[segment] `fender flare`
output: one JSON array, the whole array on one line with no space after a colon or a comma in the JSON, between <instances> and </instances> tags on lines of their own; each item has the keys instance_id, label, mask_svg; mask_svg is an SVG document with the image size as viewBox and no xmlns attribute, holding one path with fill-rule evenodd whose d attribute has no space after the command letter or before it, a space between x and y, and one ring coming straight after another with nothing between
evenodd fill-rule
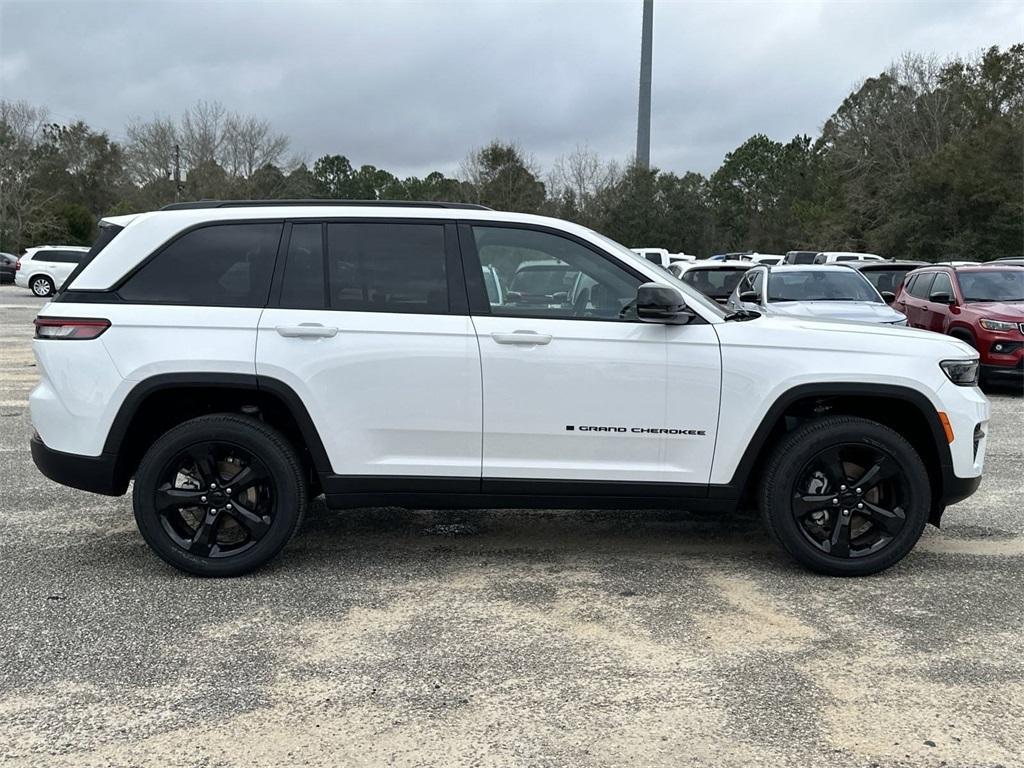
<instances>
[{"instance_id":1,"label":"fender flare","mask_svg":"<svg viewBox=\"0 0 1024 768\"><path fill-rule=\"evenodd\" d=\"M221 387L227 389L239 389L268 394L279 399L288 410L298 427L318 473L322 475L331 472L330 461L318 431L301 399L290 386L275 378L253 374L215 373L167 373L152 376L140 381L131 389L122 402L108 432L103 449L104 454L119 455L132 421L145 399L157 392L172 389Z\"/></svg>"},{"instance_id":2,"label":"fender flare","mask_svg":"<svg viewBox=\"0 0 1024 768\"><path fill-rule=\"evenodd\" d=\"M835 383L828 382L799 385L784 391L766 411L745 450L730 481L724 485L710 485L710 498L740 498L748 484L755 466L762 455L772 431L787 409L800 400L841 396L882 397L904 401L921 413L929 428L939 461L938 474L941 485L932 501L932 522L937 524L945 505L956 502L947 498L960 480L954 476L951 452L937 410L929 398L921 392L906 386L869 383Z\"/></svg>"}]
</instances>

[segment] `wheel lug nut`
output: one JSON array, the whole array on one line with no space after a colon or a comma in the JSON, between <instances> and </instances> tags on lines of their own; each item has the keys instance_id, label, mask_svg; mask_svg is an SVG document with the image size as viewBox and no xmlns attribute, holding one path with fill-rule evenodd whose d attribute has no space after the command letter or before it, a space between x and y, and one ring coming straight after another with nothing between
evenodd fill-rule
<instances>
[{"instance_id":1,"label":"wheel lug nut","mask_svg":"<svg viewBox=\"0 0 1024 768\"><path fill-rule=\"evenodd\" d=\"M840 488L841 491L845 491L847 490L847 486L845 485L841 485Z\"/></svg>"},{"instance_id":2,"label":"wheel lug nut","mask_svg":"<svg viewBox=\"0 0 1024 768\"><path fill-rule=\"evenodd\" d=\"M847 509L842 510L843 517L851 515L850 514L850 511Z\"/></svg>"},{"instance_id":3,"label":"wheel lug nut","mask_svg":"<svg viewBox=\"0 0 1024 768\"><path fill-rule=\"evenodd\" d=\"M217 484L215 483L211 483L210 485L210 489L215 489L217 488Z\"/></svg>"},{"instance_id":4,"label":"wheel lug nut","mask_svg":"<svg viewBox=\"0 0 1024 768\"><path fill-rule=\"evenodd\" d=\"M857 506L858 509L862 509L864 508L864 504L862 503L858 503Z\"/></svg>"},{"instance_id":5,"label":"wheel lug nut","mask_svg":"<svg viewBox=\"0 0 1024 768\"><path fill-rule=\"evenodd\" d=\"M207 496L203 495L205 496L201 496L201 502L207 502Z\"/></svg>"},{"instance_id":6,"label":"wheel lug nut","mask_svg":"<svg viewBox=\"0 0 1024 768\"><path fill-rule=\"evenodd\" d=\"M862 489L859 487L858 486L855 490L855 491L857 494L861 494L862 493Z\"/></svg>"},{"instance_id":7,"label":"wheel lug nut","mask_svg":"<svg viewBox=\"0 0 1024 768\"><path fill-rule=\"evenodd\" d=\"M230 487L226 488L226 494L230 494L232 493L232 489Z\"/></svg>"},{"instance_id":8,"label":"wheel lug nut","mask_svg":"<svg viewBox=\"0 0 1024 768\"><path fill-rule=\"evenodd\" d=\"M232 508L232 504L228 503L225 508L227 510L233 509Z\"/></svg>"},{"instance_id":9,"label":"wheel lug nut","mask_svg":"<svg viewBox=\"0 0 1024 768\"><path fill-rule=\"evenodd\" d=\"M838 505L839 504L839 500L837 498L833 498L832 500L832 504L834 505Z\"/></svg>"}]
</instances>

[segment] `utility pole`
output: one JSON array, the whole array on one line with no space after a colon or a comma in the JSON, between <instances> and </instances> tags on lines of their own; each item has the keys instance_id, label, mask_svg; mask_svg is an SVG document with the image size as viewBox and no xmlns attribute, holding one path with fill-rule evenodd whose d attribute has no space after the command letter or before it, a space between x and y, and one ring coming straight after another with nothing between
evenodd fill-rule
<instances>
[{"instance_id":1,"label":"utility pole","mask_svg":"<svg viewBox=\"0 0 1024 768\"><path fill-rule=\"evenodd\" d=\"M181 187L180 166L180 146L176 143L174 146L174 176L175 198L175 202L178 202L180 198Z\"/></svg>"},{"instance_id":2,"label":"utility pole","mask_svg":"<svg viewBox=\"0 0 1024 768\"><path fill-rule=\"evenodd\" d=\"M636 153L636 164L640 167L645 169L650 167L651 88L652 78L653 9L653 0L643 0L642 38L640 77Z\"/></svg>"}]
</instances>

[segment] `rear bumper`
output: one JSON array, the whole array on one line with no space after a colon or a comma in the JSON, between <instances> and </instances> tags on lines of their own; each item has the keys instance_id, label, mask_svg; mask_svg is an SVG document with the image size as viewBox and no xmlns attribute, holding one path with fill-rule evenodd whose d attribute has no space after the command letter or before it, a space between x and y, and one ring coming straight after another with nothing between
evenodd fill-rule
<instances>
[{"instance_id":1,"label":"rear bumper","mask_svg":"<svg viewBox=\"0 0 1024 768\"><path fill-rule=\"evenodd\" d=\"M127 489L127 481L118 477L116 456L109 454L102 454L95 457L66 453L49 448L37 434L31 440L31 452L33 461L41 473L55 482L74 488L100 494L115 496L123 495Z\"/></svg>"}]
</instances>

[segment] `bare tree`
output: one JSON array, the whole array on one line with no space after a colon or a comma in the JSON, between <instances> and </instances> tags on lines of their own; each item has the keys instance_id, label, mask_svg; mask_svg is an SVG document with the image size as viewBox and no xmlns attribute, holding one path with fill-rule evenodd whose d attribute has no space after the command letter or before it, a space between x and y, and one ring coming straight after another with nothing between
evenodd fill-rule
<instances>
[{"instance_id":1,"label":"bare tree","mask_svg":"<svg viewBox=\"0 0 1024 768\"><path fill-rule=\"evenodd\" d=\"M573 152L556 158L548 179L549 192L552 197L572 205L578 213L585 217L594 206L596 198L605 190L616 183L621 176L621 172L616 162L602 163L597 153L584 145L577 145Z\"/></svg>"},{"instance_id":2,"label":"bare tree","mask_svg":"<svg viewBox=\"0 0 1024 768\"><path fill-rule=\"evenodd\" d=\"M206 163L217 162L221 159L225 138L225 131L228 115L223 105L216 101L198 101L186 111L181 120L180 133L182 155L189 168L195 168Z\"/></svg>"},{"instance_id":3,"label":"bare tree","mask_svg":"<svg viewBox=\"0 0 1024 768\"><path fill-rule=\"evenodd\" d=\"M132 121L127 127L126 132L128 140L125 150L126 165L133 181L141 186L156 181L172 179L174 163L174 148L178 141L178 129L170 118L157 116L151 122Z\"/></svg>"},{"instance_id":4,"label":"bare tree","mask_svg":"<svg viewBox=\"0 0 1024 768\"><path fill-rule=\"evenodd\" d=\"M224 123L222 150L223 164L228 173L236 177L249 178L260 168L270 164L279 165L290 143L287 136L273 131L270 122L253 116L244 116L233 113L228 115Z\"/></svg>"},{"instance_id":5,"label":"bare tree","mask_svg":"<svg viewBox=\"0 0 1024 768\"><path fill-rule=\"evenodd\" d=\"M12 102L4 100L0 102L0 241L11 250L19 250L27 245L23 241L28 223L37 228L48 226L50 217L47 213L47 204L57 197L55 193L47 194L34 183L37 164L37 147L43 136L49 117L47 109L34 107L23 101Z\"/></svg>"}]
</instances>

